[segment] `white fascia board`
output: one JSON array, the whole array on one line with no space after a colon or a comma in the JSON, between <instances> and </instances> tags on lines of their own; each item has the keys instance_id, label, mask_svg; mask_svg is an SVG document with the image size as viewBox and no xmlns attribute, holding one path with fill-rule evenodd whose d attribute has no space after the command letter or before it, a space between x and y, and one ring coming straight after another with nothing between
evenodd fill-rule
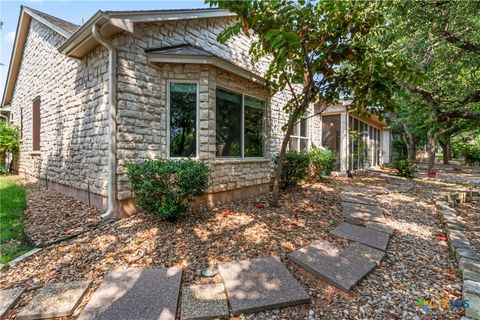
<instances>
[{"instance_id":1,"label":"white fascia board","mask_svg":"<svg viewBox=\"0 0 480 320\"><path fill-rule=\"evenodd\" d=\"M181 55L157 54L147 54L148 60L153 63L162 63L195 64L211 65L246 79L264 86L266 84L265 80L261 77L249 71L221 59L217 57L211 56L203 56Z\"/></svg>"}]
</instances>

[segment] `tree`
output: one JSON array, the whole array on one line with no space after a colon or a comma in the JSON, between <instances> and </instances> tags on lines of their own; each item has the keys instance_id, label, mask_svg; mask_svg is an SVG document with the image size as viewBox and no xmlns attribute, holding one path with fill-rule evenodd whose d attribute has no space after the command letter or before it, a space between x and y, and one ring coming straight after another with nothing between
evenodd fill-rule
<instances>
[{"instance_id":1,"label":"tree","mask_svg":"<svg viewBox=\"0 0 480 320\"><path fill-rule=\"evenodd\" d=\"M388 23L393 26L392 41L386 45L405 56L418 71L419 76L415 82L409 81L404 82L405 95L396 98L400 105L399 118L407 125L404 129L406 139L410 141L407 131L420 132L427 138L425 142L429 153L429 170L433 169L438 143L442 144L444 152L444 163L448 163L449 153L449 142L452 136L467 130L473 121L477 127L480 120L480 77L478 60L480 56L479 46L480 42L480 20L478 16L480 3L471 1L430 0L432 1L400 1L395 3L387 19Z\"/></svg>"},{"instance_id":2,"label":"tree","mask_svg":"<svg viewBox=\"0 0 480 320\"><path fill-rule=\"evenodd\" d=\"M206 0L210 5L229 10L237 14L238 20L222 32L218 39L223 42L240 33L253 38L253 43L250 51L254 61L267 57L270 63L264 77L271 88L276 91L287 90L291 98L283 109L289 116L279 154L273 187L272 205L277 205L283 161L293 128L312 103L320 102L325 106L334 104L341 98L352 99L351 110L361 113L367 111L380 114L393 108L394 104L393 93L400 88L397 81L405 78L407 65L401 56L383 49L376 43L370 40L374 37L382 38L387 30L384 25L383 2L351 1L262 1L258 0L240 1L228 1ZM303 86L294 84L303 79Z\"/></svg>"},{"instance_id":3,"label":"tree","mask_svg":"<svg viewBox=\"0 0 480 320\"><path fill-rule=\"evenodd\" d=\"M12 154L12 161L10 165L10 171L12 168L15 158L18 153L20 149L20 136L18 127L10 124L4 121L0 121L0 158L2 162L5 160L8 153Z\"/></svg>"}]
</instances>

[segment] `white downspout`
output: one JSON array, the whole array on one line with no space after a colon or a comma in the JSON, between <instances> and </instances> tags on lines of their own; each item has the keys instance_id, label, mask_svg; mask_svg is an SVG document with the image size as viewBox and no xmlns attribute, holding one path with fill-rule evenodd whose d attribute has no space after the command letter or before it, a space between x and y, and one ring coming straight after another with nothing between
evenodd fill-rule
<instances>
[{"instance_id":1,"label":"white downspout","mask_svg":"<svg viewBox=\"0 0 480 320\"><path fill-rule=\"evenodd\" d=\"M118 211L116 207L116 185L117 181L116 176L116 130L117 132L116 117L117 102L116 95L117 79L116 75L117 57L117 52L116 48L111 41L103 37L100 33L98 27L94 24L92 27L92 34L97 41L108 49L109 53L108 72L109 79L108 88L109 122L108 121L109 128L108 162L108 178L107 205L108 203L107 211L100 216L104 220L114 218L118 218Z\"/></svg>"}]
</instances>

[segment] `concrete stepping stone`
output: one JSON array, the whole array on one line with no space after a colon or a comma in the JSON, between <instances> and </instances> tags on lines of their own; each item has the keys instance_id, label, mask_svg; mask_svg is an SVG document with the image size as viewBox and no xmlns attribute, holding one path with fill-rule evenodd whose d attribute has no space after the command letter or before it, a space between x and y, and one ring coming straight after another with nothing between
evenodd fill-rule
<instances>
[{"instance_id":1,"label":"concrete stepping stone","mask_svg":"<svg viewBox=\"0 0 480 320\"><path fill-rule=\"evenodd\" d=\"M372 261L378 265L379 265L384 258L385 258L386 254L384 251L372 248L372 247L356 242L352 242L345 250L346 252L350 252L357 255L366 260Z\"/></svg>"},{"instance_id":2,"label":"concrete stepping stone","mask_svg":"<svg viewBox=\"0 0 480 320\"><path fill-rule=\"evenodd\" d=\"M373 185L373 186L352 187L348 187L343 191L351 193L356 193L370 195L379 195L386 194L390 193L390 190L389 190L383 186L378 186Z\"/></svg>"},{"instance_id":3,"label":"concrete stepping stone","mask_svg":"<svg viewBox=\"0 0 480 320\"><path fill-rule=\"evenodd\" d=\"M91 284L91 281L75 281L77 282L63 283L49 283L36 294L33 298L20 312L17 316L18 320L40 319L71 316Z\"/></svg>"},{"instance_id":4,"label":"concrete stepping stone","mask_svg":"<svg viewBox=\"0 0 480 320\"><path fill-rule=\"evenodd\" d=\"M472 294L466 293L462 295L464 300L468 299L469 301L469 307L465 309L465 316L469 319L480 319L480 296Z\"/></svg>"},{"instance_id":5,"label":"concrete stepping stone","mask_svg":"<svg viewBox=\"0 0 480 320\"><path fill-rule=\"evenodd\" d=\"M457 261L458 261L463 258L480 261L480 255L479 255L469 247L468 248L462 247L456 247L455 250L455 254Z\"/></svg>"},{"instance_id":6,"label":"concrete stepping stone","mask_svg":"<svg viewBox=\"0 0 480 320\"><path fill-rule=\"evenodd\" d=\"M365 228L369 228L392 235L394 231L395 230L391 227L383 223L371 222L367 222L365 226L367 227Z\"/></svg>"},{"instance_id":7,"label":"concrete stepping stone","mask_svg":"<svg viewBox=\"0 0 480 320\"><path fill-rule=\"evenodd\" d=\"M331 231L331 235L362 243L371 247L385 251L388 243L389 237L387 233L382 232L369 228L367 228L347 223L342 223L335 228L335 229Z\"/></svg>"},{"instance_id":8,"label":"concrete stepping stone","mask_svg":"<svg viewBox=\"0 0 480 320\"><path fill-rule=\"evenodd\" d=\"M13 289L1 290L0 291L0 318L16 303L25 289L23 288L11 288Z\"/></svg>"},{"instance_id":9,"label":"concrete stepping stone","mask_svg":"<svg viewBox=\"0 0 480 320\"><path fill-rule=\"evenodd\" d=\"M289 256L293 261L311 272L336 286L344 291L348 291L362 279L372 270L376 267L376 263L363 259L355 253L351 251L347 251L324 240L320 240L291 253Z\"/></svg>"},{"instance_id":10,"label":"concrete stepping stone","mask_svg":"<svg viewBox=\"0 0 480 320\"><path fill-rule=\"evenodd\" d=\"M218 319L225 319L229 317L229 313L225 291L224 284L210 284L206 285L195 285L182 287L181 320Z\"/></svg>"},{"instance_id":11,"label":"concrete stepping stone","mask_svg":"<svg viewBox=\"0 0 480 320\"><path fill-rule=\"evenodd\" d=\"M221 263L218 266L219 271L225 285L229 302L234 315L239 315L243 313L248 313L306 303L310 302L309 296L303 288L283 264L277 258L271 257L251 259L231 262Z\"/></svg>"},{"instance_id":12,"label":"concrete stepping stone","mask_svg":"<svg viewBox=\"0 0 480 320\"><path fill-rule=\"evenodd\" d=\"M350 191L351 192L343 191L340 194L340 198L342 202L358 203L360 204L371 205L373 206L378 205L376 201L366 194L365 193L361 193Z\"/></svg>"},{"instance_id":13,"label":"concrete stepping stone","mask_svg":"<svg viewBox=\"0 0 480 320\"><path fill-rule=\"evenodd\" d=\"M119 320L174 320L176 315L182 274L182 269L178 268L170 268L166 269L135 269L115 270L107 274L105 278L93 295L78 320L89 320L93 319L100 320L114 319Z\"/></svg>"},{"instance_id":14,"label":"concrete stepping stone","mask_svg":"<svg viewBox=\"0 0 480 320\"><path fill-rule=\"evenodd\" d=\"M462 271L465 270L469 270L480 273L480 261L470 259L466 258L461 258L459 261L459 266Z\"/></svg>"},{"instance_id":15,"label":"concrete stepping stone","mask_svg":"<svg viewBox=\"0 0 480 320\"><path fill-rule=\"evenodd\" d=\"M463 286L463 292L465 293L469 293L473 294L480 295L480 282L478 282L471 280L465 280Z\"/></svg>"},{"instance_id":16,"label":"concrete stepping stone","mask_svg":"<svg viewBox=\"0 0 480 320\"><path fill-rule=\"evenodd\" d=\"M366 225L364 224L370 221L377 222L381 223L386 221L382 210L378 206L374 206L357 203L342 202L342 213L345 220L350 223L358 225Z\"/></svg>"},{"instance_id":17,"label":"concrete stepping stone","mask_svg":"<svg viewBox=\"0 0 480 320\"><path fill-rule=\"evenodd\" d=\"M480 273L466 269L464 269L462 275L464 280L469 280L477 282L480 282Z\"/></svg>"}]
</instances>

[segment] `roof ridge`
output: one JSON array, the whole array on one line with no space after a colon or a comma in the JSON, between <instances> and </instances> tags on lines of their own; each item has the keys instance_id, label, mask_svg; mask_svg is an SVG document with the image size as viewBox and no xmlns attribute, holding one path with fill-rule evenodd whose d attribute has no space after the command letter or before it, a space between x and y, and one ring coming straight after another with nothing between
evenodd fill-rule
<instances>
[{"instance_id":1,"label":"roof ridge","mask_svg":"<svg viewBox=\"0 0 480 320\"><path fill-rule=\"evenodd\" d=\"M80 26L66 20L57 17L27 6L23 6L24 8L29 10L50 22L60 28L66 31L71 34L75 32Z\"/></svg>"}]
</instances>

